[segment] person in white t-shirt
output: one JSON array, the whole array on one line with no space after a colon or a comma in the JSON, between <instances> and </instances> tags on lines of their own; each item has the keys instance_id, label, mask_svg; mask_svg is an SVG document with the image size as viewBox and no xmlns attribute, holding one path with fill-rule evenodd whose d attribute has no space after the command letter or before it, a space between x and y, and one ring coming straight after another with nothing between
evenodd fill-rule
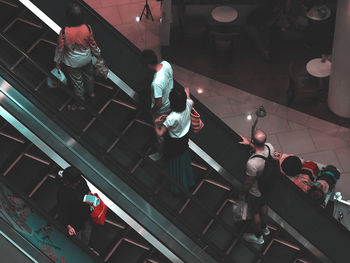
<instances>
[{"instance_id":1,"label":"person in white t-shirt","mask_svg":"<svg viewBox=\"0 0 350 263\"><path fill-rule=\"evenodd\" d=\"M144 64L150 69L155 72L152 83L151 88L151 96L152 100L151 107L151 113L154 120L161 115L170 113L170 105L169 96L170 92L173 88L173 71L171 65L166 61L158 62L157 56L154 51L150 50L144 50L141 55ZM157 138L158 142L157 148L158 152L149 156L154 160L159 160L162 156L162 146L163 138L158 136Z\"/></svg>"},{"instance_id":2,"label":"person in white t-shirt","mask_svg":"<svg viewBox=\"0 0 350 263\"><path fill-rule=\"evenodd\" d=\"M195 183L194 174L192 170L188 144L189 138L189 133L191 122L190 114L194 102L190 99L189 90L180 88L174 88L170 93L169 97L171 113L168 115L159 116L155 121L155 130L158 136L162 136L165 135L164 148L164 155L168 172L172 178L184 187L188 191ZM171 184L170 190L174 193L180 192L180 189L173 184Z\"/></svg>"},{"instance_id":3,"label":"person in white t-shirt","mask_svg":"<svg viewBox=\"0 0 350 263\"><path fill-rule=\"evenodd\" d=\"M240 199L244 201L247 199L248 205L253 210L253 224L255 233L247 233L243 236L246 241L252 242L263 245L264 241L263 235L269 235L270 233L266 223L268 209L266 201L259 188L257 178L263 173L265 165L265 160L261 158L252 158L256 155L261 155L265 157L269 155L274 156L275 149L270 143L266 143L267 134L261 130L256 130L253 135L252 141L242 136L243 141L239 144L249 145L253 148L254 152L252 156L248 160L246 166L246 179L240 192Z\"/></svg>"}]
</instances>

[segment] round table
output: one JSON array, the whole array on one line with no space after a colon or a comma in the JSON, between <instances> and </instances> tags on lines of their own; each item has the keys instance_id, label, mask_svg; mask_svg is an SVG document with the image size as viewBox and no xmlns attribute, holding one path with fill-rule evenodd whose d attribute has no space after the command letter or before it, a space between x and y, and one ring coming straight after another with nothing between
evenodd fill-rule
<instances>
[{"instance_id":1,"label":"round table","mask_svg":"<svg viewBox=\"0 0 350 263\"><path fill-rule=\"evenodd\" d=\"M238 14L237 10L229 6L218 6L212 10L211 14L214 20L218 21L216 22L227 23L232 22L237 19L238 15Z\"/></svg>"},{"instance_id":2,"label":"round table","mask_svg":"<svg viewBox=\"0 0 350 263\"><path fill-rule=\"evenodd\" d=\"M330 75L331 69L331 62L327 60L324 62L323 63L321 58L316 58L311 60L307 63L306 68L309 74L315 77L322 78L328 77Z\"/></svg>"},{"instance_id":3,"label":"round table","mask_svg":"<svg viewBox=\"0 0 350 263\"><path fill-rule=\"evenodd\" d=\"M315 6L313 7L308 11L306 15L309 19L317 21L321 21L325 20L329 18L331 14L331 10L327 6L323 5L319 6Z\"/></svg>"}]
</instances>

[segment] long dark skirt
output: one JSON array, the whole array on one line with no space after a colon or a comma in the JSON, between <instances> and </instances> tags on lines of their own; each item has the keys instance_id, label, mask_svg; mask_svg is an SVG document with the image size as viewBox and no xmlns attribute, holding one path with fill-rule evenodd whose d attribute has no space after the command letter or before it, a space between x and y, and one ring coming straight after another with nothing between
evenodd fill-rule
<instances>
[{"instance_id":1,"label":"long dark skirt","mask_svg":"<svg viewBox=\"0 0 350 263\"><path fill-rule=\"evenodd\" d=\"M171 138L168 134L165 138L165 147L166 165L168 173L173 179L181 185L187 190L195 184L195 179L193 171L191 165L190 155L188 147L188 135L186 135L182 138L178 139ZM171 184L170 188L171 192L180 192L180 189L173 184Z\"/></svg>"}]
</instances>

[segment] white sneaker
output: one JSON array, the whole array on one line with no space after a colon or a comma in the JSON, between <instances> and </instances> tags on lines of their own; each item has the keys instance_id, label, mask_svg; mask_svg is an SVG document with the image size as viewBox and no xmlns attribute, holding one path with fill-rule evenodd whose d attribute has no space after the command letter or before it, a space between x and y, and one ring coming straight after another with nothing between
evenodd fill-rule
<instances>
[{"instance_id":1,"label":"white sneaker","mask_svg":"<svg viewBox=\"0 0 350 263\"><path fill-rule=\"evenodd\" d=\"M262 234L259 238L253 233L245 233L243 236L244 239L248 242L250 242L255 243L260 245L264 244L264 239Z\"/></svg>"},{"instance_id":2,"label":"white sneaker","mask_svg":"<svg viewBox=\"0 0 350 263\"><path fill-rule=\"evenodd\" d=\"M262 229L263 235L264 235L266 236L270 234L270 231L268 227Z\"/></svg>"},{"instance_id":3,"label":"white sneaker","mask_svg":"<svg viewBox=\"0 0 350 263\"><path fill-rule=\"evenodd\" d=\"M155 162L160 160L162 157L162 156L159 152L155 152L157 153L154 153L147 156L152 160L155 161Z\"/></svg>"}]
</instances>

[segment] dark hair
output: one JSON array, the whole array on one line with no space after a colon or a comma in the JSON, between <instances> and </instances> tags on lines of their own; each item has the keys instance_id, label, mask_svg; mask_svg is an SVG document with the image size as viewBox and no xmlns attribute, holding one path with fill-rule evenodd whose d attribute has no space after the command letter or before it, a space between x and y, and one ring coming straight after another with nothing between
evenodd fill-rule
<instances>
[{"instance_id":1,"label":"dark hair","mask_svg":"<svg viewBox=\"0 0 350 263\"><path fill-rule=\"evenodd\" d=\"M71 185L76 183L80 181L82 177L81 176L82 174L80 170L74 167L71 166L67 168L63 171L62 177L63 175L63 183L66 185Z\"/></svg>"},{"instance_id":2,"label":"dark hair","mask_svg":"<svg viewBox=\"0 0 350 263\"><path fill-rule=\"evenodd\" d=\"M141 52L141 58L142 62L145 66L150 65L154 65L158 64L158 60L157 56L153 50L146 49Z\"/></svg>"},{"instance_id":3,"label":"dark hair","mask_svg":"<svg viewBox=\"0 0 350 263\"><path fill-rule=\"evenodd\" d=\"M84 17L83 12L81 8L78 4L73 2L74 3L71 3L67 6L65 14L66 16L66 26L72 27L77 26L84 24Z\"/></svg>"},{"instance_id":4,"label":"dark hair","mask_svg":"<svg viewBox=\"0 0 350 263\"><path fill-rule=\"evenodd\" d=\"M187 96L183 88L173 88L170 93L169 96L170 106L171 110L175 111L176 112L183 112L186 108L186 102Z\"/></svg>"},{"instance_id":5,"label":"dark hair","mask_svg":"<svg viewBox=\"0 0 350 263\"><path fill-rule=\"evenodd\" d=\"M281 167L284 173L288 176L293 177L301 173L302 167L301 159L296 156L288 156L288 157L284 159L281 165Z\"/></svg>"}]
</instances>

